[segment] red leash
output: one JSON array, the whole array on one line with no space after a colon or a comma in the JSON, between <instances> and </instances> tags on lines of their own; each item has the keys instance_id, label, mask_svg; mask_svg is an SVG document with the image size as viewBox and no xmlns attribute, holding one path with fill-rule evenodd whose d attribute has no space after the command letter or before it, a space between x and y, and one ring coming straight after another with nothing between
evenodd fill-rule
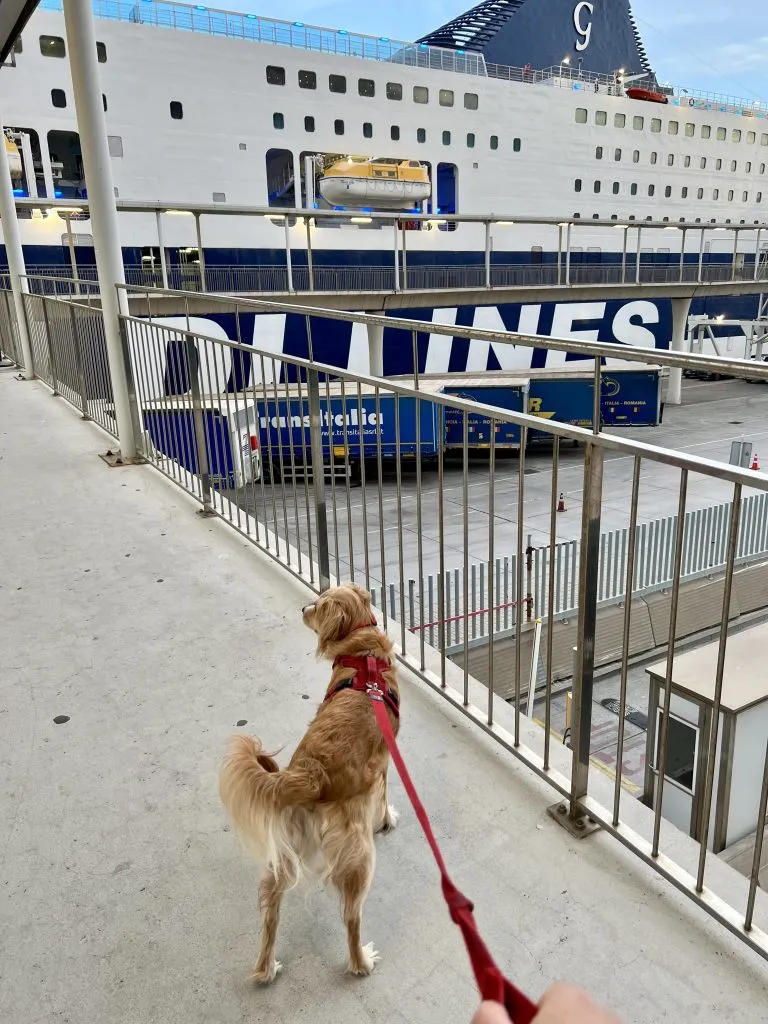
<instances>
[{"instance_id":1,"label":"red leash","mask_svg":"<svg viewBox=\"0 0 768 1024\"><path fill-rule=\"evenodd\" d=\"M375 658L368 658L366 691L372 703L376 719L411 803L440 870L443 894L452 919L460 928L465 942L478 988L483 1000L492 1000L504 1005L514 1024L530 1024L537 1012L537 1007L501 973L479 933L473 914L473 904L455 885L449 876L426 812L420 800L401 755L389 720L382 690L379 685L380 675Z\"/></svg>"}]
</instances>

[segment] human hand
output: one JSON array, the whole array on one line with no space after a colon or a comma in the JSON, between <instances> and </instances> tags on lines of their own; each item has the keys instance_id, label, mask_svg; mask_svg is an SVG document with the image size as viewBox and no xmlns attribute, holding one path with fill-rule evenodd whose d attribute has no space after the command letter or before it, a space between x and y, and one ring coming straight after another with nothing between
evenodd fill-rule
<instances>
[{"instance_id":1,"label":"human hand","mask_svg":"<svg viewBox=\"0 0 768 1024\"><path fill-rule=\"evenodd\" d=\"M531 1024L622 1024L615 1015L595 1002L587 992L574 986L559 983L550 987L541 998L536 1016ZM472 1020L472 1024L510 1024L511 1019L502 1005L487 1001L482 1003Z\"/></svg>"}]
</instances>

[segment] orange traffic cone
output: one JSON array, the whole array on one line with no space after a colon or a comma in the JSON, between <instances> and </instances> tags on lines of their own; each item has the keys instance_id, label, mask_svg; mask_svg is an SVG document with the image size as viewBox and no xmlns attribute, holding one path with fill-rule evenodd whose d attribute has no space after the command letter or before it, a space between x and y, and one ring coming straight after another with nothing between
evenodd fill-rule
<instances>
[{"instance_id":1,"label":"orange traffic cone","mask_svg":"<svg viewBox=\"0 0 768 1024\"><path fill-rule=\"evenodd\" d=\"M563 492L560 492L559 501L558 500L557 511L558 513L567 511L564 500L564 496Z\"/></svg>"},{"instance_id":2,"label":"orange traffic cone","mask_svg":"<svg viewBox=\"0 0 768 1024\"><path fill-rule=\"evenodd\" d=\"M759 471L759 466L758 459L756 451L753 455L753 459L751 467L751 470Z\"/></svg>"}]
</instances>

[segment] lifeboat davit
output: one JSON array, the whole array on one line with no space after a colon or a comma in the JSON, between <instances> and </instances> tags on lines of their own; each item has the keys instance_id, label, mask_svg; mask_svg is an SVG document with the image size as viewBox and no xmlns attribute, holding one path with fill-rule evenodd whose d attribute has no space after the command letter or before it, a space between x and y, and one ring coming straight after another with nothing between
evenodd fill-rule
<instances>
[{"instance_id":1,"label":"lifeboat davit","mask_svg":"<svg viewBox=\"0 0 768 1024\"><path fill-rule=\"evenodd\" d=\"M359 157L351 156L335 161L323 169L323 173L318 182L318 192L329 205L355 208L392 209L410 209L431 195L431 186L428 169L418 161Z\"/></svg>"},{"instance_id":2,"label":"lifeboat davit","mask_svg":"<svg viewBox=\"0 0 768 1024\"><path fill-rule=\"evenodd\" d=\"M665 94L658 91L642 87L630 87L626 89L626 94L629 98L647 102L666 104L668 103L668 98Z\"/></svg>"}]
</instances>

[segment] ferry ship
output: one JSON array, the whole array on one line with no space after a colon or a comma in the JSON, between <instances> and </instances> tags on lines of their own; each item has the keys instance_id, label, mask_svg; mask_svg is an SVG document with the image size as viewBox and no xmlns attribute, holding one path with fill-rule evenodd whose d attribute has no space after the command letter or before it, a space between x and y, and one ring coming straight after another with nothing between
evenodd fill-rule
<instances>
[{"instance_id":1,"label":"ferry ship","mask_svg":"<svg viewBox=\"0 0 768 1024\"><path fill-rule=\"evenodd\" d=\"M619 262L620 232L586 223L594 219L641 225L646 219L693 226L716 222L749 227L764 223L768 209L768 105L681 89L656 80L627 0L487 0L420 39L410 42L357 34L349 27L325 28L161 0L94 0L99 68L116 195L122 200L275 207L276 221L206 216L204 258L207 269L282 265L285 226L278 211L297 208L312 216L314 265L392 267L392 234L366 215L371 209L434 214L433 230L408 231L408 266L463 267L484 261L483 225L440 222L440 214L490 214L511 221L519 215L581 219L571 262ZM14 46L13 65L0 76L0 97L17 197L87 198L60 0L43 0ZM653 300L416 310L411 315L423 320L642 344L668 345L670 329L669 303ZM95 263L87 215L71 217L71 238L63 216L24 210L20 231L29 273L70 266L70 240L81 269ZM538 265L557 258L557 229L499 223L493 228L493 261ZM156 216L135 214L119 218L126 268L158 265ZM424 363L431 371L500 369L494 352L458 341L430 357L427 336ZM270 318L255 328L255 342L306 355L303 318ZM165 240L167 263L181 269L199 259L190 218L166 217ZM682 231L644 230L642 262L679 263ZM358 340L320 331L314 357L360 369ZM735 320L756 317L759 296L697 301L691 312ZM743 264L759 258L753 232L744 232L735 259ZM707 244L706 261L734 259L725 237ZM514 350L515 365L541 365L556 354ZM408 372L394 346L386 346L385 373ZM304 244L304 227L289 228L297 256ZM691 250L688 259L698 260L698 233L689 231ZM349 210L349 219L322 218L328 209Z\"/></svg>"}]
</instances>

